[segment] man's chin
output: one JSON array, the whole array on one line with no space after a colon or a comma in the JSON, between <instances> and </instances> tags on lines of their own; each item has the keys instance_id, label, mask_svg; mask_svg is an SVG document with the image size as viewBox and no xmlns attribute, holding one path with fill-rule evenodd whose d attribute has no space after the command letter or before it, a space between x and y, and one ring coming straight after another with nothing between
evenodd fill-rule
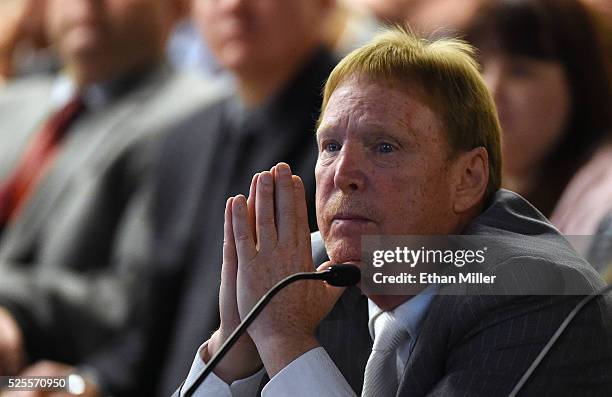
<instances>
[{"instance_id":1,"label":"man's chin","mask_svg":"<svg viewBox=\"0 0 612 397\"><path fill-rule=\"evenodd\" d=\"M360 238L355 241L355 239L347 239L333 240L326 244L327 253L331 261L335 263L349 263L356 264L360 263L362 254L360 247L361 243Z\"/></svg>"}]
</instances>

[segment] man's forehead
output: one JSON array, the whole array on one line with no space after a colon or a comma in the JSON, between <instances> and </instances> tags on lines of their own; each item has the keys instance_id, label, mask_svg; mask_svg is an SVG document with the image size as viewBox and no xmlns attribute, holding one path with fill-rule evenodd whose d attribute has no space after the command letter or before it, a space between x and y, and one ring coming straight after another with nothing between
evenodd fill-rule
<instances>
[{"instance_id":1,"label":"man's forehead","mask_svg":"<svg viewBox=\"0 0 612 397\"><path fill-rule=\"evenodd\" d=\"M318 132L323 131L338 124L344 124L349 121L370 126L397 126L412 129L416 126L426 124L433 124L437 127L443 126L439 118L422 99L423 91L419 85L380 79L373 79L366 76L357 76L353 75L346 78L338 85L331 95L323 114Z\"/></svg>"}]
</instances>

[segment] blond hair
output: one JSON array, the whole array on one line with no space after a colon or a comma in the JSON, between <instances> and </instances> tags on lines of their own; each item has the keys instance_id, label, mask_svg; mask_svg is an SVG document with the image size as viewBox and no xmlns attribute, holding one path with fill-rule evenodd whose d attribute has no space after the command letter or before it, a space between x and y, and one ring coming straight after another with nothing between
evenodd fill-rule
<instances>
[{"instance_id":1,"label":"blond hair","mask_svg":"<svg viewBox=\"0 0 612 397\"><path fill-rule=\"evenodd\" d=\"M479 72L477 63L474 59L474 48L459 39L444 39L429 41L417 37L406 29L397 26L379 34L370 42L348 54L334 69L325 84L320 121L326 108L331 95L341 82L353 75L365 76L371 79L411 84L417 83L428 98L422 98L443 121L451 150L455 153L461 150L470 150L477 147L483 147L488 151L489 165L489 178L486 194L487 199L501 187L501 165L500 128L494 103Z\"/></svg>"}]
</instances>

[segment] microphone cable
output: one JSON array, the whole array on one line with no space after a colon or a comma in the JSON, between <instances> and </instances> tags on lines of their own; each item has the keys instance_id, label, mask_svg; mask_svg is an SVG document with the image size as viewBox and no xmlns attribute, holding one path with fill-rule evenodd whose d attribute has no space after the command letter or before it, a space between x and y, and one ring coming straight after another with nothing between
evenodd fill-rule
<instances>
[{"instance_id":1,"label":"microphone cable","mask_svg":"<svg viewBox=\"0 0 612 397\"><path fill-rule=\"evenodd\" d=\"M595 298L603 295L612 290L612 284L602 288L594 294L584 297L572 310L565 318L564 320L540 352L515 386L509 395L509 397L516 397L519 392L526 383L543 360L556 342L577 314L591 301Z\"/></svg>"},{"instance_id":2,"label":"microphone cable","mask_svg":"<svg viewBox=\"0 0 612 397\"><path fill-rule=\"evenodd\" d=\"M331 265L329 268L318 272L304 272L291 275L280 281L275 285L259 300L240 324L211 359L204 369L198 376L196 380L184 393L184 397L191 397L195 391L226 354L248 327L256 318L274 296L288 285L299 280L322 280L333 286L340 286L344 287L354 285L358 283L361 277L360 269L357 266L345 264Z\"/></svg>"}]
</instances>

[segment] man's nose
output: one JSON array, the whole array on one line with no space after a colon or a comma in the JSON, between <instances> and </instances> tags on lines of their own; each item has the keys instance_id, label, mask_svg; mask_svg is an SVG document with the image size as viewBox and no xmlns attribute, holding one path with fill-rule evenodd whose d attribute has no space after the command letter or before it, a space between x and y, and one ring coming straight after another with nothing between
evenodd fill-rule
<instances>
[{"instance_id":1,"label":"man's nose","mask_svg":"<svg viewBox=\"0 0 612 397\"><path fill-rule=\"evenodd\" d=\"M364 172L365 162L362 151L357 147L349 145L344 145L335 164L334 184L339 189L346 193L362 190L365 186L366 177Z\"/></svg>"}]
</instances>

